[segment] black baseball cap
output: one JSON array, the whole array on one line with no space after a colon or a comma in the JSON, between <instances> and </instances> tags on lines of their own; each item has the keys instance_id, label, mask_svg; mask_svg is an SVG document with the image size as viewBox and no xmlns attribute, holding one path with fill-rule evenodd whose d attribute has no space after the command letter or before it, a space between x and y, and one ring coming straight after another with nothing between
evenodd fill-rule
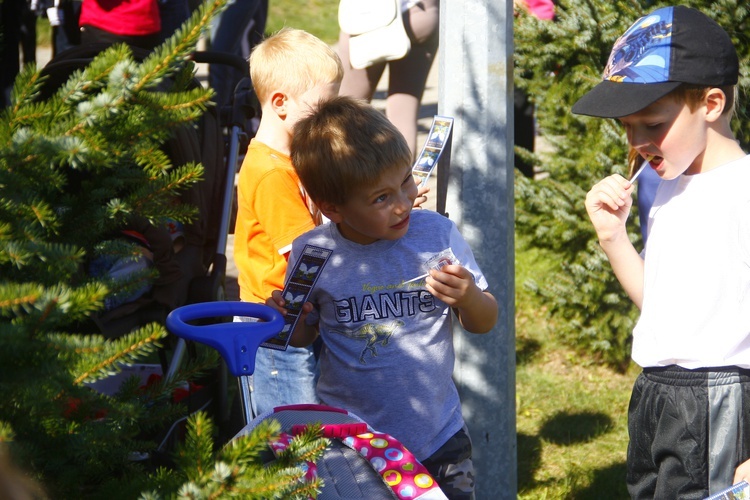
<instances>
[{"instance_id":1,"label":"black baseball cap","mask_svg":"<svg viewBox=\"0 0 750 500\"><path fill-rule=\"evenodd\" d=\"M600 83L576 102L572 108L572 113L607 118L618 118L638 112L671 92L683 83L714 87L738 84L739 64L736 50L727 32L713 20L698 10L682 6L671 6L659 9L639 19L615 42Z\"/></svg>"}]
</instances>

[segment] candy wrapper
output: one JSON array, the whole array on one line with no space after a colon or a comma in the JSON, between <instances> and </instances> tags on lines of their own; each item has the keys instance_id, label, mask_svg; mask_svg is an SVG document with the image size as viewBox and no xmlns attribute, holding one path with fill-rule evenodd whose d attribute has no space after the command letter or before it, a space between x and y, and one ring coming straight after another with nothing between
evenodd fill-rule
<instances>
[{"instance_id":1,"label":"candy wrapper","mask_svg":"<svg viewBox=\"0 0 750 500\"><path fill-rule=\"evenodd\" d=\"M434 255L423 264L423 268L426 272L421 275L403 282L408 283L425 278L429 275L429 271L433 269L435 270L439 270L446 265L456 264L460 264L460 263L450 248L448 248Z\"/></svg>"}]
</instances>

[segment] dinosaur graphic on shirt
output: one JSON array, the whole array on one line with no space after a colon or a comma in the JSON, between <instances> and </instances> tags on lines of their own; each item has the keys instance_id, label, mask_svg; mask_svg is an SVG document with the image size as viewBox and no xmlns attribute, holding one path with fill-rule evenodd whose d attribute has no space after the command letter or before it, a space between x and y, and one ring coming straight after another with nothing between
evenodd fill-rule
<instances>
[{"instance_id":1,"label":"dinosaur graphic on shirt","mask_svg":"<svg viewBox=\"0 0 750 500\"><path fill-rule=\"evenodd\" d=\"M345 330L331 329L331 331L345 336L351 339L364 339L366 342L359 359L360 363L366 364L365 356L369 352L374 357L378 356L376 345L386 346L394 332L399 328L405 324L400 320L394 320L383 323L367 323L356 329L350 330Z\"/></svg>"}]
</instances>

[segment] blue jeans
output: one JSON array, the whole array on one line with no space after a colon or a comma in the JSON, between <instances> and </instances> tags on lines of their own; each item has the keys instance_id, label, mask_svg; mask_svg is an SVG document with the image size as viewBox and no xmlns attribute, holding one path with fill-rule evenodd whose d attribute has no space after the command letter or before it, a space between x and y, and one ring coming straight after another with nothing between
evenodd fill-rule
<instances>
[{"instance_id":1,"label":"blue jeans","mask_svg":"<svg viewBox=\"0 0 750 500\"><path fill-rule=\"evenodd\" d=\"M251 380L252 391L251 396L252 414L256 416L263 414L277 406L308 403L317 404L319 400L315 389L319 373L317 361L313 346L302 348L288 346L286 351L275 350L270 348L260 347L256 354L255 370ZM254 318L235 318L235 321L254 321Z\"/></svg>"}]
</instances>

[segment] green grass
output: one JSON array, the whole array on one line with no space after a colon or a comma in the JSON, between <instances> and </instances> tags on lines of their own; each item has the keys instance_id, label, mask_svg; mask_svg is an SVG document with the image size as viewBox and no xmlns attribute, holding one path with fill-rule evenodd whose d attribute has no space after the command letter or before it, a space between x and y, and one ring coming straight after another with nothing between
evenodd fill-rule
<instances>
[{"instance_id":1,"label":"green grass","mask_svg":"<svg viewBox=\"0 0 750 500\"><path fill-rule=\"evenodd\" d=\"M544 305L522 285L527 279L547 273L555 263L552 257L518 242L516 250L516 346L517 364L516 383L519 498L549 499L628 498L625 486L625 456L627 445L627 409L631 387L637 371L633 368L624 374L590 363L555 339L555 325L545 319Z\"/></svg>"},{"instance_id":2,"label":"green grass","mask_svg":"<svg viewBox=\"0 0 750 500\"><path fill-rule=\"evenodd\" d=\"M317 36L327 43L332 44L337 41L339 32L337 16L338 0L271 0L269 7L269 14L266 31L270 33L277 31L283 27L290 27L303 29Z\"/></svg>"},{"instance_id":3,"label":"green grass","mask_svg":"<svg viewBox=\"0 0 750 500\"><path fill-rule=\"evenodd\" d=\"M36 28L37 32L37 45L41 47L46 47L51 45L51 30L48 19L45 16L37 18Z\"/></svg>"}]
</instances>

